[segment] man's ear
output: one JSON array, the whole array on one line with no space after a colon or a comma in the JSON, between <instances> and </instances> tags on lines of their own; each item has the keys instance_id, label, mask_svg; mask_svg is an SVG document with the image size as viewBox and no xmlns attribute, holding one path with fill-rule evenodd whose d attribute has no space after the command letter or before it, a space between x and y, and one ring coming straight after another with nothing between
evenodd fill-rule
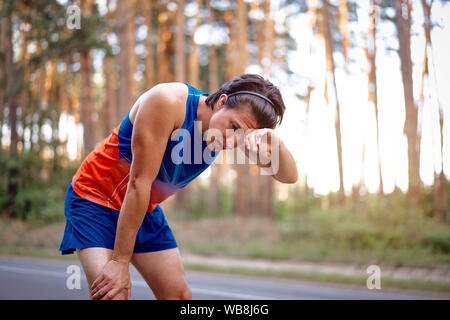
<instances>
[{"instance_id":1,"label":"man's ear","mask_svg":"<svg viewBox=\"0 0 450 320\"><path fill-rule=\"evenodd\" d=\"M217 111L225 107L226 106L227 96L226 94L221 94L221 95L215 106L215 108Z\"/></svg>"}]
</instances>

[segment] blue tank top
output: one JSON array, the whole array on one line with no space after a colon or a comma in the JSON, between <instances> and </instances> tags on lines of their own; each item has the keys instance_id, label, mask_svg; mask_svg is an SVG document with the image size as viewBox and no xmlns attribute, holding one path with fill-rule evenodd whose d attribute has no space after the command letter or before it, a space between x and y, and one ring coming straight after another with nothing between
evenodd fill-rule
<instances>
[{"instance_id":1,"label":"blue tank top","mask_svg":"<svg viewBox=\"0 0 450 320\"><path fill-rule=\"evenodd\" d=\"M199 131L196 124L198 104L201 95L208 96L209 94L201 91L185 82L188 88L188 95L186 105L186 115L182 127L168 140L166 148L156 180L172 186L176 189L181 189L194 179L210 166L220 151L213 152L208 148ZM132 153L131 146L133 127L129 117L130 110L122 121L118 133L118 138L119 158L132 162Z\"/></svg>"}]
</instances>

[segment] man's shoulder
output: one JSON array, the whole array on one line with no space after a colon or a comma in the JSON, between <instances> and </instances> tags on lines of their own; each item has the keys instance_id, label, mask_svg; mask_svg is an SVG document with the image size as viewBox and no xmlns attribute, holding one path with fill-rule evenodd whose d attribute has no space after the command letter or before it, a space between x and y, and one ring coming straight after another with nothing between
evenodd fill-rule
<instances>
[{"instance_id":1,"label":"man's shoulder","mask_svg":"<svg viewBox=\"0 0 450 320\"><path fill-rule=\"evenodd\" d=\"M165 83L159 83L144 93L139 97L138 102L140 104L139 108L157 108L156 112L163 112L163 115L174 119L176 123L174 127L180 127L184 120L186 111L186 103L189 92L189 88L185 83L179 82L169 82Z\"/></svg>"},{"instance_id":2,"label":"man's shoulder","mask_svg":"<svg viewBox=\"0 0 450 320\"><path fill-rule=\"evenodd\" d=\"M156 100L165 103L176 104L185 103L189 92L189 88L185 83L179 82L168 82L166 83L160 83L156 85L144 93L141 97L142 101L151 98L152 100Z\"/></svg>"}]
</instances>

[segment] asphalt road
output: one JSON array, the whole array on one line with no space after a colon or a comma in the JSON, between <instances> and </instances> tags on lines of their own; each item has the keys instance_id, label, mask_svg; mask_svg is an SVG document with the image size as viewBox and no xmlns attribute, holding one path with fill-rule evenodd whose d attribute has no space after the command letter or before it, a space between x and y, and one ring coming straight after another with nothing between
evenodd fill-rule
<instances>
[{"instance_id":1,"label":"asphalt road","mask_svg":"<svg viewBox=\"0 0 450 320\"><path fill-rule=\"evenodd\" d=\"M308 299L450 299L450 294L427 293L384 289L372 290L362 287L325 284L281 279L241 276L194 271L186 270L186 276L193 294L193 299L228 299L239 300L287 299L291 300ZM68 289L67 280L70 275L66 272L69 265L81 266L78 262L52 260L18 257L0 256L0 299L89 299L87 283L80 266L82 277L80 289ZM133 284L132 299L155 299L153 294L136 270L132 267L131 274Z\"/></svg>"}]
</instances>

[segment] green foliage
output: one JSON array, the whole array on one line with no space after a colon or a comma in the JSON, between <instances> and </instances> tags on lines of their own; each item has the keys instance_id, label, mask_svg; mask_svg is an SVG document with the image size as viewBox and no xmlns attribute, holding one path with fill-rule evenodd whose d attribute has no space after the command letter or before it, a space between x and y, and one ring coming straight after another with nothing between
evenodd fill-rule
<instances>
[{"instance_id":1,"label":"green foliage","mask_svg":"<svg viewBox=\"0 0 450 320\"><path fill-rule=\"evenodd\" d=\"M101 17L96 9L92 14L82 14L80 24L82 28L73 30L73 35L67 40L69 44L73 51L77 52L82 51L88 51L93 48L102 49L107 49L108 47L105 40L104 29L105 31L104 19L102 16Z\"/></svg>"},{"instance_id":2,"label":"green foliage","mask_svg":"<svg viewBox=\"0 0 450 320\"><path fill-rule=\"evenodd\" d=\"M280 221L285 221L290 222L288 221L293 221L294 217L294 209L285 202L283 201L276 201L274 207L275 205L275 218Z\"/></svg>"},{"instance_id":3,"label":"green foliage","mask_svg":"<svg viewBox=\"0 0 450 320\"><path fill-rule=\"evenodd\" d=\"M178 238L188 250L202 254L213 255L218 252L234 256L276 259L298 259L302 260L359 263L380 263L398 266L429 266L439 263L450 263L450 225L432 218L429 208L429 199L424 199L424 207L413 210L408 210L407 195L399 190L381 197L373 194L362 195L357 203L349 197L344 204L339 204L335 195L318 197L298 189L291 193L286 201L275 201L275 220L266 221L265 217L250 217L246 227L237 222L233 224L230 219L214 219L206 210L205 204L200 197L194 211L196 219L192 226L185 226L189 221L184 221L183 227L187 229L195 229L185 234L179 229ZM198 193L204 195L207 190L203 190Z\"/></svg>"},{"instance_id":4,"label":"green foliage","mask_svg":"<svg viewBox=\"0 0 450 320\"><path fill-rule=\"evenodd\" d=\"M3 212L8 202L12 203L13 216L31 221L45 223L61 220L64 216L64 199L68 184L71 178L75 172L75 168L69 167L70 168L54 167L53 159L44 161L41 157L37 157L35 151L28 151L18 154L15 159L9 158L6 153L0 153L0 167L10 175L12 171L19 173L13 176L4 175L0 176L0 212ZM9 199L10 196L7 191L7 181L17 186L17 192L14 199Z\"/></svg>"},{"instance_id":5,"label":"green foliage","mask_svg":"<svg viewBox=\"0 0 450 320\"><path fill-rule=\"evenodd\" d=\"M9 84L5 76L0 81L0 87L3 91L5 100L12 98L17 106L17 125L18 131L17 156L6 150L0 150L0 169L3 174L0 178L0 214L7 209L11 217L47 222L58 220L63 216L64 195L70 178L74 170L62 166L63 161L68 164L67 155L62 156L56 151L66 142L58 140L58 128L61 111L59 87L67 85L61 81L61 71L58 70L58 64L65 63L65 72L70 69L70 64L78 59L79 53L105 48L104 22L98 11L97 6L93 5L90 13L84 11L81 17L82 28L78 30L69 30L66 26L66 10L71 2L64 3L54 0L41 2L37 1L10 1L0 8L0 18L10 17L7 33L11 35L13 41L20 41L13 48L13 62L14 82ZM41 76L45 76L45 66L50 61L55 62L57 67L53 76L51 90L44 100L41 94L44 88ZM23 40L36 45L34 50L29 50L28 64L24 65L21 57L16 50ZM45 139L42 130L44 124L48 124L52 129L51 139ZM30 81L24 81L26 68ZM25 138L24 133L27 128L31 137ZM4 53L2 52L0 59L4 63ZM37 94L31 94L35 90ZM28 26L28 31L24 32Z\"/></svg>"},{"instance_id":6,"label":"green foliage","mask_svg":"<svg viewBox=\"0 0 450 320\"><path fill-rule=\"evenodd\" d=\"M424 234L422 240L422 244L429 247L435 253L450 254L450 233L448 229L443 230L431 230Z\"/></svg>"},{"instance_id":7,"label":"green foliage","mask_svg":"<svg viewBox=\"0 0 450 320\"><path fill-rule=\"evenodd\" d=\"M176 208L189 215L192 219L197 220L204 218L211 217L223 218L233 216L233 198L234 194L231 188L219 184L218 189L218 195L216 203L213 203L211 199L204 196L209 192L207 187L198 184L197 187L198 188L193 196L192 200L189 204L187 208Z\"/></svg>"},{"instance_id":8,"label":"green foliage","mask_svg":"<svg viewBox=\"0 0 450 320\"><path fill-rule=\"evenodd\" d=\"M29 213L29 220L34 222L45 223L60 221L64 219L64 203L65 189L55 188L56 187L47 186L47 188L36 193L42 205L40 211L35 210Z\"/></svg>"},{"instance_id":9,"label":"green foliage","mask_svg":"<svg viewBox=\"0 0 450 320\"><path fill-rule=\"evenodd\" d=\"M204 192L200 190L197 193L197 195L195 200L190 209L191 216L192 218L197 220L201 218L206 217L210 214L210 211L208 207L207 200L204 196Z\"/></svg>"},{"instance_id":10,"label":"green foliage","mask_svg":"<svg viewBox=\"0 0 450 320\"><path fill-rule=\"evenodd\" d=\"M197 228L202 230L201 235L199 230L190 231L194 236L185 235L181 230L178 234L179 241L189 250L202 254L209 254L213 255L219 252L226 255L272 259L297 259L301 260L355 263L379 263L397 266L429 266L438 263L448 263L450 259L450 229L448 225L443 225L429 218L419 215L413 216L407 219L395 217L395 212L379 212L376 217L366 212L352 213L335 209L324 211L317 208L299 218L293 220L270 222L278 235L270 239L267 228L257 220L247 223L253 231L249 233L247 228L237 223L233 226L227 225L222 221L211 219L196 221L199 227L182 225L186 228ZM203 221L208 221L210 228L203 227ZM226 230L224 233L217 237L217 230Z\"/></svg>"},{"instance_id":11,"label":"green foliage","mask_svg":"<svg viewBox=\"0 0 450 320\"><path fill-rule=\"evenodd\" d=\"M232 216L233 212L233 193L231 189L225 186L221 185L219 185L219 207L217 215L220 217L228 217Z\"/></svg>"}]
</instances>

